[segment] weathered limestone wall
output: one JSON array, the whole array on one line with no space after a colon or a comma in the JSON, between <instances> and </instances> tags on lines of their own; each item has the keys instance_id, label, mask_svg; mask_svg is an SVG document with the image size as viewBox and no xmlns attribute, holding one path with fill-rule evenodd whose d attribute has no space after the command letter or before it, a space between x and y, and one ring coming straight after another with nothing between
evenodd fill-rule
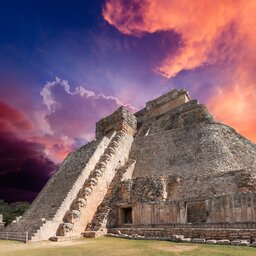
<instances>
[{"instance_id":1,"label":"weathered limestone wall","mask_svg":"<svg viewBox=\"0 0 256 256\"><path fill-rule=\"evenodd\" d=\"M123 234L132 235L136 234L137 235L149 237L161 237L165 238L168 237L172 237L172 235L183 235L188 238L195 238L214 239L218 240L225 239L234 240L238 239L255 240L256 238L256 228L252 229L242 228L226 228L206 226L202 227L189 227L188 225L179 227L172 227L170 224L169 226L153 227L144 227L110 228L108 233L119 234L120 232Z\"/></svg>"},{"instance_id":2,"label":"weathered limestone wall","mask_svg":"<svg viewBox=\"0 0 256 256\"><path fill-rule=\"evenodd\" d=\"M168 102L168 97L163 96L163 100L160 98L148 103L146 108L136 113L138 124L138 128L132 148L131 153L131 158L137 158L136 165L133 172L134 177L145 177L153 175L164 175L177 177L177 181L169 185L167 193L171 194L172 200L193 199L205 195L209 197L218 195L240 192L256 191L256 154L255 145L240 135L232 128L216 122L204 105L198 104L196 100L190 100L183 104L173 108L162 114L150 117L149 112Z\"/></svg>"},{"instance_id":3,"label":"weathered limestone wall","mask_svg":"<svg viewBox=\"0 0 256 256\"><path fill-rule=\"evenodd\" d=\"M219 223L224 222L228 223L247 222L255 222L256 216L256 192L250 193L237 193L229 195L225 195L217 197L214 197L205 201L206 205L206 209L208 213L207 220L208 223L214 223L218 222Z\"/></svg>"},{"instance_id":4,"label":"weathered limestone wall","mask_svg":"<svg viewBox=\"0 0 256 256\"><path fill-rule=\"evenodd\" d=\"M136 158L137 160L133 175L136 177L145 177L157 174L160 175L180 176L180 184L174 199L183 199L200 197L203 194L210 196L230 193L238 191L255 191L256 161L256 152L254 148L254 144L243 138L239 135L231 128L227 126L219 124L205 124L185 128L175 129L142 137L135 138L131 151L131 157Z\"/></svg>"},{"instance_id":5,"label":"weathered limestone wall","mask_svg":"<svg viewBox=\"0 0 256 256\"><path fill-rule=\"evenodd\" d=\"M256 218L256 193L237 193L235 194L215 197L204 200L199 200L184 202L186 201L176 201L137 203L133 204L133 224L136 225L164 224L179 223L189 223L190 221L189 216L194 223L227 223L231 224L238 223L254 223ZM189 215L189 209L192 209L191 213ZM193 203L195 207L191 207Z\"/></svg>"},{"instance_id":6,"label":"weathered limestone wall","mask_svg":"<svg viewBox=\"0 0 256 256\"><path fill-rule=\"evenodd\" d=\"M207 224L226 223L232 224L241 223L254 223L256 216L256 192L235 192L231 194L215 196L209 196L203 193L200 197L187 199L183 198L177 200L173 199L173 188L179 181L178 176L153 176L149 177L139 177L128 180L125 180L118 185L111 203L112 211L112 224L109 226L123 225L123 218L120 214L120 208L132 207L132 225L152 225L196 223L209 223Z\"/></svg>"},{"instance_id":7,"label":"weathered limestone wall","mask_svg":"<svg viewBox=\"0 0 256 256\"><path fill-rule=\"evenodd\" d=\"M184 223L184 220L182 220L182 217L180 212L181 210L180 204L175 202L169 202L168 204L163 202L162 203L158 202L159 203L136 203L133 208L133 221L134 225L146 225L157 224L178 223Z\"/></svg>"},{"instance_id":8,"label":"weathered limestone wall","mask_svg":"<svg viewBox=\"0 0 256 256\"><path fill-rule=\"evenodd\" d=\"M174 108L158 116L148 117L147 113L140 115L140 113L136 113L137 118L138 122L138 131L136 137L155 134L160 133L164 131L177 129L180 128L186 128L188 129L197 125L209 124L216 123L212 116L209 113L206 107L202 104L198 104L197 100L192 100L188 102Z\"/></svg>"}]
</instances>

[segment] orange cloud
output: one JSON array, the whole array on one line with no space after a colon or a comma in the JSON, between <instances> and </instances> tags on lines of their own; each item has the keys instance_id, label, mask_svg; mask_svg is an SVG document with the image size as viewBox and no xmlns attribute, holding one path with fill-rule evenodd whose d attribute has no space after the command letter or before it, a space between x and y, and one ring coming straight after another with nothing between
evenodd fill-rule
<instances>
[{"instance_id":1,"label":"orange cloud","mask_svg":"<svg viewBox=\"0 0 256 256\"><path fill-rule=\"evenodd\" d=\"M171 30L177 32L181 37L180 45L175 54L171 53L164 59L160 65L155 68L155 71L167 78L175 77L182 70L192 70L206 64L213 64L221 68L225 67L223 81L228 81L225 86L216 85L216 94L213 94L208 101L210 107L217 119L232 126L244 135L256 142L255 127L256 129L256 100L255 96L256 84L256 77L255 73L256 59L255 53L256 47L256 21L255 17L256 9L256 1L252 0L203 0L181 0L177 1L165 0L132 0L128 2L121 0L107 0L103 10L103 17L110 24L114 26L121 32L128 35L142 36L146 32L152 33L163 30L166 31Z\"/></svg>"},{"instance_id":2,"label":"orange cloud","mask_svg":"<svg viewBox=\"0 0 256 256\"><path fill-rule=\"evenodd\" d=\"M208 104L211 111L217 119L218 121L223 122L235 128L238 132L242 134L249 139L256 142L256 104L255 106L256 99L256 95L255 86L247 86L246 90L242 89L237 83L237 85L224 88L224 89L219 88L219 89L215 96L211 98Z\"/></svg>"},{"instance_id":3,"label":"orange cloud","mask_svg":"<svg viewBox=\"0 0 256 256\"><path fill-rule=\"evenodd\" d=\"M104 19L123 33L130 35L132 34L139 36L145 32L153 33L160 30L174 30L182 36L181 46L174 56L172 55L167 57L160 66L156 68L156 71L168 78L175 76L179 72L184 69L192 69L197 67L208 61L207 57L212 47L220 32L234 17L238 8L232 0L218 0L214 1L210 0L193 0L195 1L185 0L174 1L166 0L144 0L140 1L136 0L129 1L129 4L124 4L126 1L116 0L108 0L103 10L103 15Z\"/></svg>"}]
</instances>

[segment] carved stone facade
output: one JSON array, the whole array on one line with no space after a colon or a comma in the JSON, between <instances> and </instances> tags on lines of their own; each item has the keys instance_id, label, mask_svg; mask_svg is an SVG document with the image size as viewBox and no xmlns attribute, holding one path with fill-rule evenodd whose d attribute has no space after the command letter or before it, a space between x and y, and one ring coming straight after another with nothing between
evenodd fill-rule
<instances>
[{"instance_id":1,"label":"carved stone facade","mask_svg":"<svg viewBox=\"0 0 256 256\"><path fill-rule=\"evenodd\" d=\"M221 239L233 237L237 238L256 239L256 145L244 138L230 127L216 122L205 106L190 98L185 90L174 90L147 103L145 108L134 114L122 107L96 124L96 140L71 153L65 160L21 219L0 232L0 237L5 238L7 233L13 240L27 232L29 241L45 240L53 237L57 240L64 238L84 237L93 237L111 232L134 233L149 236L156 236L188 235L193 238Z\"/></svg>"}]
</instances>

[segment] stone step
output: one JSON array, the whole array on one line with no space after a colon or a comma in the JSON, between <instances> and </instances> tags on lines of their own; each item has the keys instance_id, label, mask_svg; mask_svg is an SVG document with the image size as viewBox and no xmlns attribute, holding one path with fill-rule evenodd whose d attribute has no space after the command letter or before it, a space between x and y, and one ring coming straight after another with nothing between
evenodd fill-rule
<instances>
[{"instance_id":1,"label":"stone step","mask_svg":"<svg viewBox=\"0 0 256 256\"><path fill-rule=\"evenodd\" d=\"M0 235L0 239L9 240L14 240L23 241L27 241L31 240L32 236L27 236L24 234L15 234L9 235L11 234L7 234L3 235Z\"/></svg>"},{"instance_id":2,"label":"stone step","mask_svg":"<svg viewBox=\"0 0 256 256\"><path fill-rule=\"evenodd\" d=\"M27 232L14 231L8 232L10 231L1 231L0 234L6 235L7 234L24 234Z\"/></svg>"},{"instance_id":3,"label":"stone step","mask_svg":"<svg viewBox=\"0 0 256 256\"><path fill-rule=\"evenodd\" d=\"M28 223L24 224L22 224L14 225L6 227L6 230L9 231L17 229L35 229L40 228L43 224L44 223L36 224L31 224L31 225Z\"/></svg>"},{"instance_id":4,"label":"stone step","mask_svg":"<svg viewBox=\"0 0 256 256\"><path fill-rule=\"evenodd\" d=\"M0 232L0 239L4 239L19 240L25 241L26 239L30 240L32 236L28 233L27 235L25 232Z\"/></svg>"}]
</instances>

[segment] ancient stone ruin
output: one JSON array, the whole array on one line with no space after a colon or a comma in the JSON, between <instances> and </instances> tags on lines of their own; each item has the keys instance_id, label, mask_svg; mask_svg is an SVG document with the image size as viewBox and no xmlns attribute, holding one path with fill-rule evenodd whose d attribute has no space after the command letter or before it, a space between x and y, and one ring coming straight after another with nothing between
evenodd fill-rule
<instances>
[{"instance_id":1,"label":"ancient stone ruin","mask_svg":"<svg viewBox=\"0 0 256 256\"><path fill-rule=\"evenodd\" d=\"M231 241L239 239L254 241L256 236L256 146L229 126L217 122L203 105L191 99L186 91L174 89L158 98L146 103L146 107L134 114L122 107L96 124L96 139L74 152L71 152L34 201L28 211L18 220L0 232L0 238L31 241L70 239L83 236L92 237L103 235L107 233L148 237L185 237L200 241L207 239L211 241L227 239Z\"/></svg>"}]
</instances>

